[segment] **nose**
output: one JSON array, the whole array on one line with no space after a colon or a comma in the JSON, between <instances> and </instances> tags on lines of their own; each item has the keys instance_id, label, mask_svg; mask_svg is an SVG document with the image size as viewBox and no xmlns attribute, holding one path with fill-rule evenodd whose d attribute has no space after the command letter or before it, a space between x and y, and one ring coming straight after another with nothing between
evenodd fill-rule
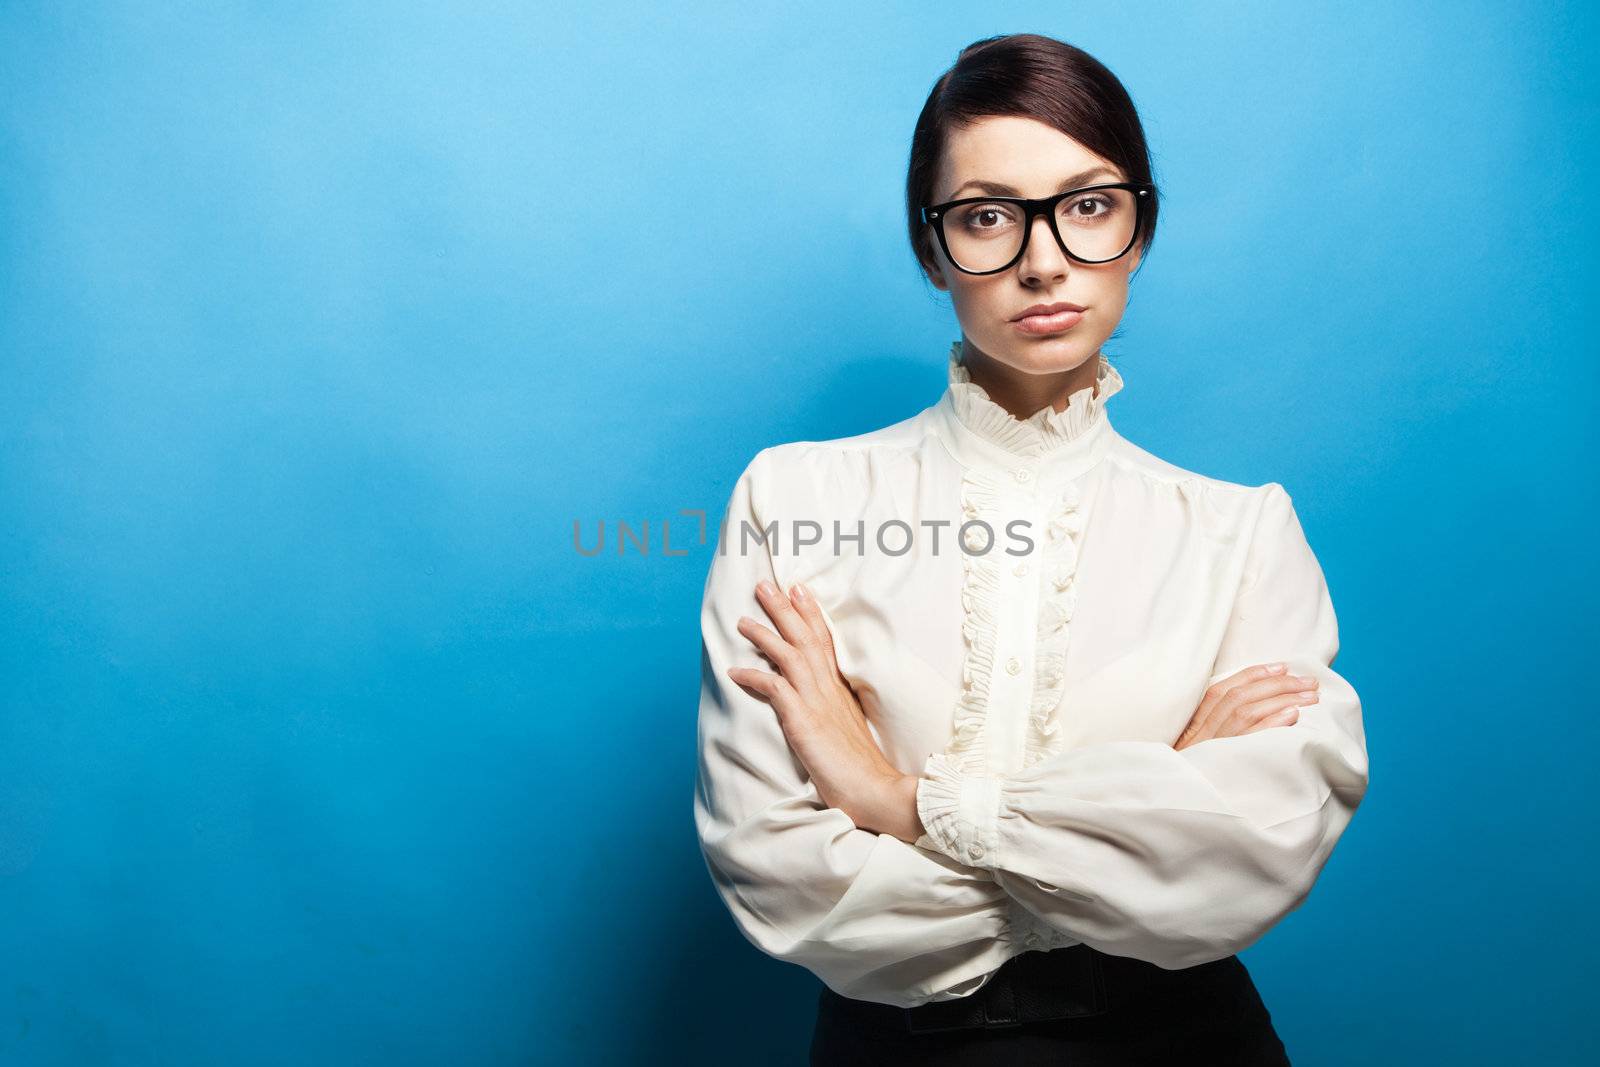
<instances>
[{"instance_id":1,"label":"nose","mask_svg":"<svg viewBox=\"0 0 1600 1067\"><path fill-rule=\"evenodd\" d=\"M1042 213L1032 219L1026 247L1022 258L1018 264L1019 277L1026 285L1035 286L1047 283L1056 283L1065 279L1069 269L1070 261L1059 244L1047 215Z\"/></svg>"}]
</instances>

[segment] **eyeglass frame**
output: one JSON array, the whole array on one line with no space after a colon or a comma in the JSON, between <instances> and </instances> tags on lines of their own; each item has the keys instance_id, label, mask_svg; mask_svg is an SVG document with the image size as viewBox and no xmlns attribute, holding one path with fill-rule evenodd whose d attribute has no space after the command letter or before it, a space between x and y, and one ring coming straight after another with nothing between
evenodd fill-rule
<instances>
[{"instance_id":1,"label":"eyeglass frame","mask_svg":"<svg viewBox=\"0 0 1600 1067\"><path fill-rule=\"evenodd\" d=\"M959 270L970 275L991 275L1007 271L1023 258L1031 238L1033 219L1038 215L1046 215L1049 227L1062 251L1071 259L1087 265L1098 265L1113 262L1125 256L1137 241L1142 229L1150 194L1155 190L1154 184L1138 182L1101 183L1069 190L1043 198L1026 198L1002 196L982 196L961 198L921 208L921 221L934 229L947 260ZM1135 192L1135 223L1128 243L1117 255L1101 260L1086 259L1070 251L1060 231L1055 216L1055 207L1067 197L1096 190L1111 188L1124 189ZM944 218L950 209L969 203L993 203L1014 205L1025 211L1023 238L1015 257L1003 266L987 271L972 271L957 263L950 251L944 230Z\"/></svg>"}]
</instances>

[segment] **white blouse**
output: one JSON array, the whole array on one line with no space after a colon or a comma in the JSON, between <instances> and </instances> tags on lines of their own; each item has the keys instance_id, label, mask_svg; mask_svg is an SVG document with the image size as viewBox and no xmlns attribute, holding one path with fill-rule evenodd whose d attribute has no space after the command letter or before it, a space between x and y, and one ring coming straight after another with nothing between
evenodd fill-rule
<instances>
[{"instance_id":1,"label":"white blouse","mask_svg":"<svg viewBox=\"0 0 1600 1067\"><path fill-rule=\"evenodd\" d=\"M1100 357L1098 387L1074 392L1067 407L1018 420L969 380L957 340L948 359L948 386L938 402L906 420L856 437L775 445L757 453L735 483L705 587L695 824L712 880L742 933L765 954L804 966L840 995L906 1007L973 994L1012 955L1080 943L1172 969L1208 962L1244 950L1305 899L1366 790L1368 765L1358 694L1331 666L1338 649L1337 623L1324 576L1283 486L1230 483L1167 464L1115 431L1104 406L1124 385L1119 371ZM736 627L741 614L776 629L754 594L758 580L808 584L831 627L840 669L857 694L887 760L921 779L916 800L926 833L914 844L858 828L842 810L826 806L786 740L774 709L727 678L731 665L777 670ZM1278 661L1321 684L1294 724L1172 748L1211 684L1247 666Z\"/></svg>"}]
</instances>

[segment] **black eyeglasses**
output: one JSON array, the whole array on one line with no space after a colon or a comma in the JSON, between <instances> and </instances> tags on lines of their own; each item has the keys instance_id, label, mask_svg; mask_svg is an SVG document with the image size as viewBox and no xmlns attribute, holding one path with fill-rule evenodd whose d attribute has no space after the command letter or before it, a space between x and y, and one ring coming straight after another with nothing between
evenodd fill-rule
<instances>
[{"instance_id":1,"label":"black eyeglasses","mask_svg":"<svg viewBox=\"0 0 1600 1067\"><path fill-rule=\"evenodd\" d=\"M1090 265L1118 260L1130 250L1139 233L1155 187L1148 183L1127 182L1095 185L1036 199L994 196L963 198L921 208L921 221L932 226L949 261L964 273L980 275L999 273L1016 264L1025 252L1035 216L1045 214L1059 246L1069 258ZM1072 235L1070 243L1064 236L1064 230Z\"/></svg>"}]
</instances>

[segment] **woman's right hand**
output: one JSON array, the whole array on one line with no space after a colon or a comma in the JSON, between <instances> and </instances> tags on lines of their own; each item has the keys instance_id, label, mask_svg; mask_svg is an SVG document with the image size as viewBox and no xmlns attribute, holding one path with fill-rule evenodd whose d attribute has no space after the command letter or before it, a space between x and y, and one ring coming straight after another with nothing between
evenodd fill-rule
<instances>
[{"instance_id":1,"label":"woman's right hand","mask_svg":"<svg viewBox=\"0 0 1600 1067\"><path fill-rule=\"evenodd\" d=\"M1283 662L1248 667L1220 680L1209 687L1199 707L1173 747L1176 751L1208 739L1242 735L1259 729L1289 725L1298 720L1298 707L1316 702L1318 681L1314 678L1288 674Z\"/></svg>"}]
</instances>

